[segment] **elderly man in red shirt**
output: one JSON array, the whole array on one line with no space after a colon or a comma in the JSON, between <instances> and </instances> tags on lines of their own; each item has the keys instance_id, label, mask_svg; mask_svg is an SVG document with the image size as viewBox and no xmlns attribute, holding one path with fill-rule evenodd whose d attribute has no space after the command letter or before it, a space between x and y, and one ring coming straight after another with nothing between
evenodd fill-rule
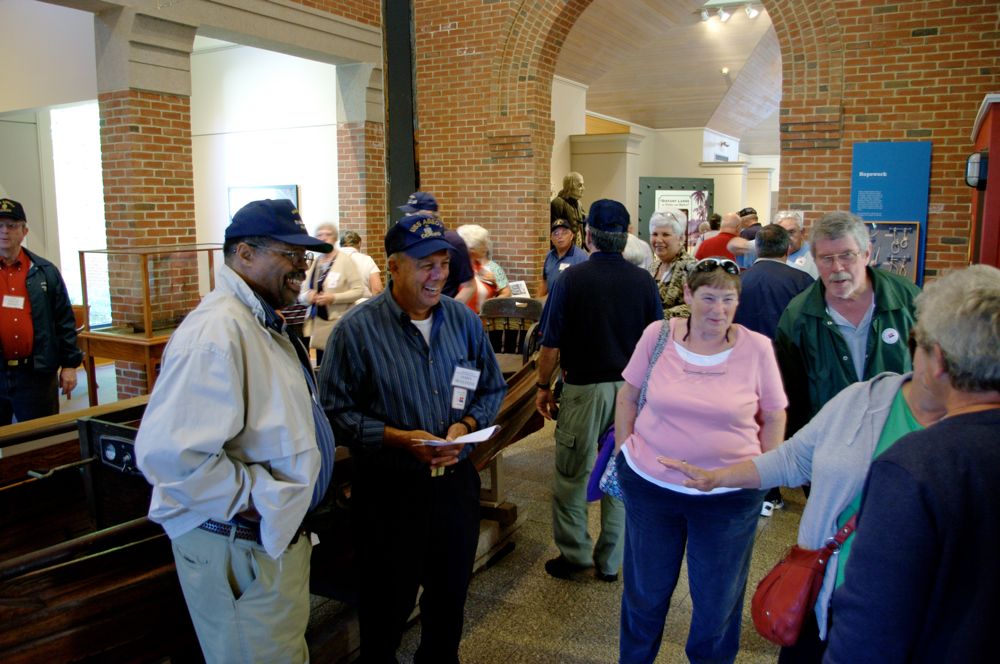
<instances>
[{"instance_id":1,"label":"elderly man in red shirt","mask_svg":"<svg viewBox=\"0 0 1000 664\"><path fill-rule=\"evenodd\" d=\"M8 198L0 198L0 289L2 296L0 309L0 426L59 413L58 397L59 389L68 397L76 386L76 368L81 364L82 354L76 345L76 331L75 320L65 285L57 268L52 263L20 246L29 232L23 205Z\"/></svg>"}]
</instances>

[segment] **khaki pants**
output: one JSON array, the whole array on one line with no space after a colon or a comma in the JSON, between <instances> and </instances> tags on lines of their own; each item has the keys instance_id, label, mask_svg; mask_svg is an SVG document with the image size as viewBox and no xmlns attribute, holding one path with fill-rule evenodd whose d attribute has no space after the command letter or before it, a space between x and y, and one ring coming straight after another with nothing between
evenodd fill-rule
<instances>
[{"instance_id":1,"label":"khaki pants","mask_svg":"<svg viewBox=\"0 0 1000 664\"><path fill-rule=\"evenodd\" d=\"M622 564L625 511L622 501L606 495L601 498L601 531L595 546L588 532L588 510L586 496L587 483L596 460L598 437L613 423L616 393L623 381L585 385L564 385L555 435L555 460L556 472L554 476L552 514L554 540L562 555L573 564L588 565L592 562L599 571L605 574L616 574Z\"/></svg>"},{"instance_id":2,"label":"khaki pants","mask_svg":"<svg viewBox=\"0 0 1000 664\"><path fill-rule=\"evenodd\" d=\"M172 546L178 575L187 605L207 664L237 662L297 663L309 661L305 635L309 614L309 578L311 547L308 536L301 536L277 560L270 557L259 544L241 539L232 539L196 528L174 540Z\"/></svg>"}]
</instances>

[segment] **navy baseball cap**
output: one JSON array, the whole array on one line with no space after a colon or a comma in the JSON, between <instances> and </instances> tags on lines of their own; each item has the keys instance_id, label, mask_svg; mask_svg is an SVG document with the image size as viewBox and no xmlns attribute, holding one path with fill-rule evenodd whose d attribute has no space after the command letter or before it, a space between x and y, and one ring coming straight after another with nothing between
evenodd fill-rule
<instances>
[{"instance_id":1,"label":"navy baseball cap","mask_svg":"<svg viewBox=\"0 0 1000 664\"><path fill-rule=\"evenodd\" d=\"M309 235L298 211L289 199L266 199L251 202L242 207L233 217L232 221L225 231L225 240L254 236L269 237L294 246L308 247L327 254L333 250L332 245Z\"/></svg>"},{"instance_id":2,"label":"navy baseball cap","mask_svg":"<svg viewBox=\"0 0 1000 664\"><path fill-rule=\"evenodd\" d=\"M26 216L22 205L16 201L6 198L0 198L0 218L6 218L18 221L26 221Z\"/></svg>"},{"instance_id":3,"label":"navy baseball cap","mask_svg":"<svg viewBox=\"0 0 1000 664\"><path fill-rule=\"evenodd\" d=\"M445 228L438 217L426 214L414 214L405 216L390 229L385 236L385 248L387 257L398 252L403 252L415 259L423 258L433 253L443 250L449 250L451 246L444 237Z\"/></svg>"},{"instance_id":4,"label":"navy baseball cap","mask_svg":"<svg viewBox=\"0 0 1000 664\"><path fill-rule=\"evenodd\" d=\"M585 224L600 231L612 233L626 233L630 224L630 216L624 205L617 201L609 199L601 199L591 204Z\"/></svg>"},{"instance_id":5,"label":"navy baseball cap","mask_svg":"<svg viewBox=\"0 0 1000 664\"><path fill-rule=\"evenodd\" d=\"M400 210L407 213L414 213L422 211L438 212L438 204L434 196L430 193L417 191L410 195L405 205L399 207Z\"/></svg>"}]
</instances>

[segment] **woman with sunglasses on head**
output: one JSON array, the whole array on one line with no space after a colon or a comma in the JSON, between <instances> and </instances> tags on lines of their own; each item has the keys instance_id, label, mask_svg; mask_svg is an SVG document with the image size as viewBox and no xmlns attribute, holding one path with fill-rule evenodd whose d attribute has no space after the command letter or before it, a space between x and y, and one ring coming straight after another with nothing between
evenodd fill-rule
<instances>
[{"instance_id":1,"label":"woman with sunglasses on head","mask_svg":"<svg viewBox=\"0 0 1000 664\"><path fill-rule=\"evenodd\" d=\"M337 250L339 231L333 223L321 223L316 229L315 236L335 247L330 253L318 255L307 270L299 302L312 305L304 326L304 336L308 336L310 348L316 349L317 365L321 363L330 333L340 318L364 293L362 279L355 263L348 253Z\"/></svg>"},{"instance_id":2,"label":"woman with sunglasses on head","mask_svg":"<svg viewBox=\"0 0 1000 664\"><path fill-rule=\"evenodd\" d=\"M913 374L882 373L869 380L852 384L828 401L816 416L778 448L747 461L708 469L674 458L659 459L664 466L687 475L686 487L706 491L724 487L767 488L778 486L797 486L810 481L812 489L801 518L797 542L800 547L815 550L820 548L852 519L860 507L863 485L870 465L903 436L936 423L945 413L944 402L929 386L925 363L915 362ZM846 565L854 538L852 532L827 567L816 603L807 616L795 644L781 649L778 664L818 664L823 660L830 628L837 618L831 612L831 598L835 589L844 582ZM909 352L913 355L916 345L911 332Z\"/></svg>"},{"instance_id":3,"label":"woman with sunglasses on head","mask_svg":"<svg viewBox=\"0 0 1000 664\"><path fill-rule=\"evenodd\" d=\"M705 495L684 485L685 475L660 463L658 457L669 456L702 466L716 467L750 459L778 445L783 439L787 401L769 338L732 323L740 292L739 267L728 258L712 257L694 263L684 287L684 300L690 309L690 317L653 323L644 332L623 374L625 383L617 395L615 423L616 445L622 452L615 461L626 507L624 582L621 617L620 660L623 664L652 662L656 658L671 597L686 550L693 613L685 651L691 662L732 662L738 653L743 597L763 490L720 488Z\"/></svg>"}]
</instances>

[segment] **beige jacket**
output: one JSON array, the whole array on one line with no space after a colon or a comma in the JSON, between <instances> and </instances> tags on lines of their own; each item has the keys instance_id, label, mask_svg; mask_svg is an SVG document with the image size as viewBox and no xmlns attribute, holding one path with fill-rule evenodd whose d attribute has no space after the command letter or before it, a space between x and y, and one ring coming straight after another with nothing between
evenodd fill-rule
<instances>
[{"instance_id":1,"label":"beige jacket","mask_svg":"<svg viewBox=\"0 0 1000 664\"><path fill-rule=\"evenodd\" d=\"M362 279L354 261L347 252L339 251L324 279L318 283L313 283L321 270L321 258L314 261L307 272L302 287L300 302L310 304L315 293L334 293L334 302L323 307L312 307L303 327L303 334L310 337L310 347L321 350L325 349L329 335L340 318L364 293ZM325 308L325 319L322 315Z\"/></svg>"}]
</instances>

